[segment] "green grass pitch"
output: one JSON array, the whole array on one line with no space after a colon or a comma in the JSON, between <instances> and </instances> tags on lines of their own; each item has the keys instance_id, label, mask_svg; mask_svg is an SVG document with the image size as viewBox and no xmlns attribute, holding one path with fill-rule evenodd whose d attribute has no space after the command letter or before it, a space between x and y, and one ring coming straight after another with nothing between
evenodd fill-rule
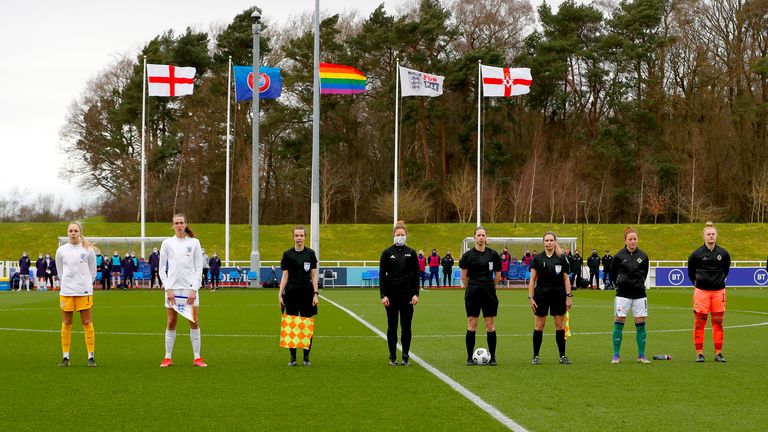
<instances>
[{"instance_id":1,"label":"green grass pitch","mask_svg":"<svg viewBox=\"0 0 768 432\"><path fill-rule=\"evenodd\" d=\"M279 313L276 290L227 290L201 294L201 323L206 369L193 368L187 324L180 318L173 368L161 369L165 319L160 291L96 291L94 310L97 369L87 368L84 342L78 317L73 327L72 366L60 369L60 317L55 293L0 292L0 393L4 406L0 413L0 430L49 430L61 427L97 430L269 430L301 426L309 430L386 430L399 431L504 430L504 426L420 366L388 367L386 342L344 312L321 300L311 367L287 368L288 351L278 347ZM573 366L558 365L551 318L547 323L540 367L530 365L532 317L523 291L500 291L498 367L468 367L464 365L465 320L462 291L424 291L415 310L413 352L530 431L600 431L604 430L735 431L762 430L765 426L768 290L729 289L724 351L729 363L715 364L709 327L706 334L706 363L693 362L691 290L655 290L649 291L648 354L673 354L673 360L644 365L634 363L636 349L633 324L625 326L621 365L610 365L613 292L577 291L571 316L572 335L567 344ZM326 289L321 295L344 306L383 331L387 320L375 289ZM476 346L486 346L484 330L479 330Z\"/></svg>"}]
</instances>

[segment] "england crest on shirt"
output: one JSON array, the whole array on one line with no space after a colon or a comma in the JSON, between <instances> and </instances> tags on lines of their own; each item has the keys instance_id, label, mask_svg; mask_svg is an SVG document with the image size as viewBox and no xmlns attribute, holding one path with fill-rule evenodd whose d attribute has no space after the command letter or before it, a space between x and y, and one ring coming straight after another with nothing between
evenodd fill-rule
<instances>
[{"instance_id":1,"label":"england crest on shirt","mask_svg":"<svg viewBox=\"0 0 768 432\"><path fill-rule=\"evenodd\" d=\"M311 264L308 262L304 262L303 265L304 271L307 272L311 269L310 268Z\"/></svg>"}]
</instances>

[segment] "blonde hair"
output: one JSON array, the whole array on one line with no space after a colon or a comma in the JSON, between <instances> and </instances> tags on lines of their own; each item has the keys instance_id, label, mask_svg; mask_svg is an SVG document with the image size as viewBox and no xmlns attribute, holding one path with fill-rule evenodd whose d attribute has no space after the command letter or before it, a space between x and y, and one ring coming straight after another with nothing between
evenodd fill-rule
<instances>
[{"instance_id":1,"label":"blonde hair","mask_svg":"<svg viewBox=\"0 0 768 432\"><path fill-rule=\"evenodd\" d=\"M402 220L398 220L395 225L393 229L393 234L399 229L401 229L405 231L405 232L407 236L408 231L404 221Z\"/></svg>"},{"instance_id":2,"label":"blonde hair","mask_svg":"<svg viewBox=\"0 0 768 432\"><path fill-rule=\"evenodd\" d=\"M82 224L77 221L73 221L69 223L69 225L73 225L73 224L78 226L80 233L81 245L82 243L83 248L88 249L92 249L93 245L84 237L83 232Z\"/></svg>"},{"instance_id":3,"label":"blonde hair","mask_svg":"<svg viewBox=\"0 0 768 432\"><path fill-rule=\"evenodd\" d=\"M705 224L705 226L702 232L703 234L707 232L705 231L710 228L712 228L717 234L717 230L715 227L713 222L711 221L707 221Z\"/></svg>"},{"instance_id":4,"label":"blonde hair","mask_svg":"<svg viewBox=\"0 0 768 432\"><path fill-rule=\"evenodd\" d=\"M187 218L185 214L181 213L176 213L172 218L172 220L178 217L180 217L184 219L184 220L187 225L185 228L185 232L189 237L194 238L195 238L195 234L191 228L189 227Z\"/></svg>"}]
</instances>

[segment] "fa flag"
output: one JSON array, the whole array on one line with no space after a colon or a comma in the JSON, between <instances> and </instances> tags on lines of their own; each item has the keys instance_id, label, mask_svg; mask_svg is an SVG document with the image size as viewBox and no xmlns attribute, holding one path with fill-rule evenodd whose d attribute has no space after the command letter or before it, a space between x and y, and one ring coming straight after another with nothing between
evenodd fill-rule
<instances>
[{"instance_id":1,"label":"fa flag","mask_svg":"<svg viewBox=\"0 0 768 432\"><path fill-rule=\"evenodd\" d=\"M507 97L526 94L530 92L530 86L532 82L532 76L529 68L501 68L482 65L483 96L488 97Z\"/></svg>"},{"instance_id":2,"label":"fa flag","mask_svg":"<svg viewBox=\"0 0 768 432\"><path fill-rule=\"evenodd\" d=\"M401 67L399 69L400 81L403 97L410 96L422 96L435 97L443 94L443 84L444 76L434 75L407 68Z\"/></svg>"},{"instance_id":3,"label":"fa flag","mask_svg":"<svg viewBox=\"0 0 768 432\"><path fill-rule=\"evenodd\" d=\"M279 68L265 67L259 67L260 76L258 86L260 99L274 99L280 97L282 90L282 80ZM250 66L242 66L234 65L236 100L239 102L253 99L253 90L254 86L253 73L253 68Z\"/></svg>"}]
</instances>

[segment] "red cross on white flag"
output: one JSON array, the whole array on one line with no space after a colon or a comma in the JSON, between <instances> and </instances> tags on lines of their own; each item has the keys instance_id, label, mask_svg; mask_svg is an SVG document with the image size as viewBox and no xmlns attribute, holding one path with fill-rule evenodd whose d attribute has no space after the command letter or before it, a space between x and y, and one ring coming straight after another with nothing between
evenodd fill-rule
<instances>
[{"instance_id":1,"label":"red cross on white flag","mask_svg":"<svg viewBox=\"0 0 768 432\"><path fill-rule=\"evenodd\" d=\"M148 92L148 96L164 96L168 97L188 95L193 93L194 81L194 77L197 70L193 67L178 67L171 65L163 65L147 64Z\"/></svg>"},{"instance_id":2,"label":"red cross on white flag","mask_svg":"<svg viewBox=\"0 0 768 432\"><path fill-rule=\"evenodd\" d=\"M532 82L532 77L529 68L501 68L482 65L483 96L488 97L506 97L526 94L530 92L530 86Z\"/></svg>"}]
</instances>

